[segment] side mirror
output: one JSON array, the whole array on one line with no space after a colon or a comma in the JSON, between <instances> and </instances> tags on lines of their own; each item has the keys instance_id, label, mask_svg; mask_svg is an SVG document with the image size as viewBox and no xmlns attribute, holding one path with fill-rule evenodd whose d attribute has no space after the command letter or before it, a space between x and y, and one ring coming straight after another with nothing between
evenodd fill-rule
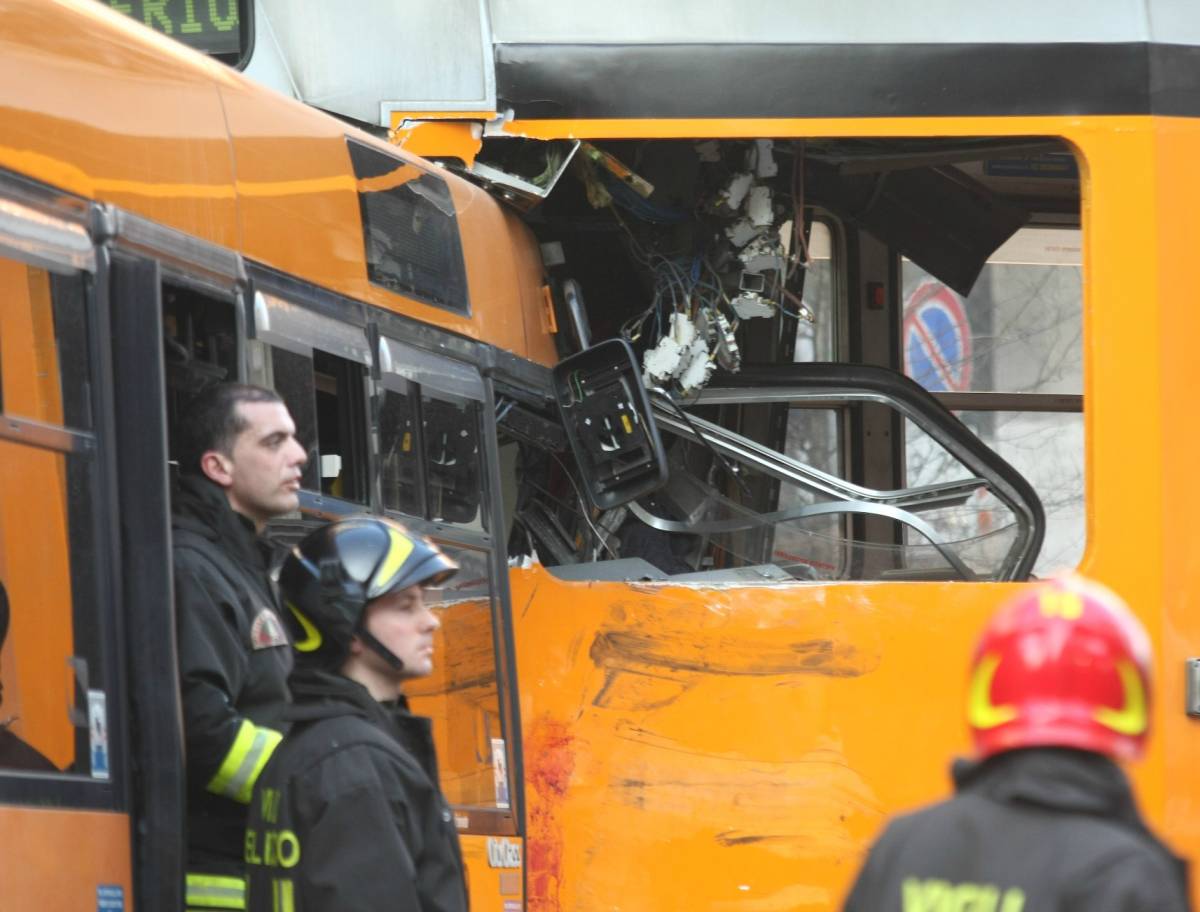
<instances>
[{"instance_id":1,"label":"side mirror","mask_svg":"<svg viewBox=\"0 0 1200 912\"><path fill-rule=\"evenodd\" d=\"M590 501L597 509L606 510L636 499L664 485L668 477L666 458L632 348L625 339L610 339L562 360L553 370L555 393L563 425Z\"/></svg>"}]
</instances>

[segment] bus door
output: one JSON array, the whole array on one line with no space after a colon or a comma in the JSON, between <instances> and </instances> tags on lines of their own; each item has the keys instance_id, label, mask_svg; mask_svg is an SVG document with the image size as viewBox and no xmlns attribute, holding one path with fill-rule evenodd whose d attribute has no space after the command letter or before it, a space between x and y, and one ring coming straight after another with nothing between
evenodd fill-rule
<instances>
[{"instance_id":1,"label":"bus door","mask_svg":"<svg viewBox=\"0 0 1200 912\"><path fill-rule=\"evenodd\" d=\"M23 850L0 852L0 880L5 908L131 908L130 770L120 645L122 582L116 569L121 554L109 377L106 263L88 235L89 207L15 178L0 175L0 641L0 845Z\"/></svg>"},{"instance_id":2,"label":"bus door","mask_svg":"<svg viewBox=\"0 0 1200 912\"><path fill-rule=\"evenodd\" d=\"M170 514L177 422L186 400L210 382L239 379L241 355L237 325L245 278L239 255L118 209L105 208L99 216L108 236L103 255L110 274L114 426L121 511L123 606L132 716L130 749L138 771L134 790L133 865L137 903L141 908L181 908L185 852L184 761L173 602Z\"/></svg>"},{"instance_id":3,"label":"bus door","mask_svg":"<svg viewBox=\"0 0 1200 912\"><path fill-rule=\"evenodd\" d=\"M383 513L432 538L462 566L459 572L431 596L441 618L434 675L405 685L415 713L432 718L444 792L450 801L461 838L473 908L500 911L522 901L522 845L519 835L519 748L512 734L516 731L504 548L494 526L501 515L491 386L475 365L482 349L469 342L308 286L255 265L250 267L254 290L247 312L247 367L249 380L280 392L296 421L299 438L309 451L298 516L275 519L269 530L281 542L295 542L320 522L365 512Z\"/></svg>"},{"instance_id":4,"label":"bus door","mask_svg":"<svg viewBox=\"0 0 1200 912\"><path fill-rule=\"evenodd\" d=\"M523 844L519 822L519 760L506 565L503 511L497 481L497 450L491 387L473 364L442 357L395 338L400 327L380 326L376 408L383 510L429 535L461 566L457 574L432 593L442 621L434 674L407 687L414 711L433 719L444 790L453 807L467 867L472 908L501 911L523 902Z\"/></svg>"}]
</instances>

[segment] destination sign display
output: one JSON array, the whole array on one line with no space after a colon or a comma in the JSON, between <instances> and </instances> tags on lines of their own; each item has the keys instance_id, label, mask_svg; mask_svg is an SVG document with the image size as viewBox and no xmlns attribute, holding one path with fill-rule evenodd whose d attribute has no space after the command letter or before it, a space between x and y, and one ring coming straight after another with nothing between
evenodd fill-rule
<instances>
[{"instance_id":1,"label":"destination sign display","mask_svg":"<svg viewBox=\"0 0 1200 912\"><path fill-rule=\"evenodd\" d=\"M196 49L232 64L238 63L247 44L246 18L251 0L101 0L115 9L154 29Z\"/></svg>"}]
</instances>

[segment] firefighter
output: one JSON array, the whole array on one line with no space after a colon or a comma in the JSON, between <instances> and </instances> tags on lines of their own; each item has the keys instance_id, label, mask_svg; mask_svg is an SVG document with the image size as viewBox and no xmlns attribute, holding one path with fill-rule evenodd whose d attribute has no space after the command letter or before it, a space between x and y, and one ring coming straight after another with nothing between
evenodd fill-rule
<instances>
[{"instance_id":1,"label":"firefighter","mask_svg":"<svg viewBox=\"0 0 1200 912\"><path fill-rule=\"evenodd\" d=\"M431 674L434 661L434 635L441 623L424 600L423 588L443 582L458 568L437 547L390 520L366 517L338 521L309 534L288 556L279 575L297 654L290 733L258 781L250 811L245 848L248 908L254 912L364 912L387 909L399 912L465 912L468 902L454 815L440 790L430 720L411 714L401 688L406 680Z\"/></svg>"},{"instance_id":2,"label":"firefighter","mask_svg":"<svg viewBox=\"0 0 1200 912\"><path fill-rule=\"evenodd\" d=\"M204 389L188 406L181 419L178 442L179 481L173 497L173 561L181 691L187 763L187 862L186 903L188 910L235 910L244 908L244 866L242 862L246 809L255 780L282 737L292 654L270 573L272 548L261 535L268 520L297 509L301 471L307 459L288 409L276 393L259 387L224 383Z\"/></svg>"},{"instance_id":3,"label":"firefighter","mask_svg":"<svg viewBox=\"0 0 1200 912\"><path fill-rule=\"evenodd\" d=\"M871 850L844 906L846 912L937 912L968 909L995 912L1051 912L1056 909L1095 912L1177 912L1188 909L1185 866L1151 833L1137 811L1131 788L1117 762L1140 757L1148 733L1150 645L1144 629L1116 594L1094 583L1072 576L1024 590L992 618L975 651L969 687L968 720L978 760L955 764L955 797L892 822Z\"/></svg>"}]
</instances>

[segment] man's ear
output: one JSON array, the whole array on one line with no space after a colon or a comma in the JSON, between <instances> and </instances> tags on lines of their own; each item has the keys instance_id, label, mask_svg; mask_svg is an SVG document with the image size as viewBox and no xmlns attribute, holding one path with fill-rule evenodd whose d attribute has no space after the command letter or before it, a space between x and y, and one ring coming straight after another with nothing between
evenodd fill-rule
<instances>
[{"instance_id":1,"label":"man's ear","mask_svg":"<svg viewBox=\"0 0 1200 912\"><path fill-rule=\"evenodd\" d=\"M206 477L223 488L229 488L233 481L233 469L232 462L228 457L216 450L209 450L200 457L200 467Z\"/></svg>"}]
</instances>

